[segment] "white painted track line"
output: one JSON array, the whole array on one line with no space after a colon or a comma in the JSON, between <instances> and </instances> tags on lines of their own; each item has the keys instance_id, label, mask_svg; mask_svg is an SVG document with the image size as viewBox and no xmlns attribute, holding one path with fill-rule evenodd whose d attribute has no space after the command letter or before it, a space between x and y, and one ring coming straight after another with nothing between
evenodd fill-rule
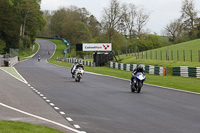
<instances>
[{"instance_id":1,"label":"white painted track line","mask_svg":"<svg viewBox=\"0 0 200 133\"><path fill-rule=\"evenodd\" d=\"M69 127L59 123L45 118L32 114L21 110L15 108L2 103L0 103L0 105L10 109L21 113L35 118L49 122L64 128L74 132L77 133L84 133L84 131L79 131L75 129Z\"/></svg>"}]
</instances>

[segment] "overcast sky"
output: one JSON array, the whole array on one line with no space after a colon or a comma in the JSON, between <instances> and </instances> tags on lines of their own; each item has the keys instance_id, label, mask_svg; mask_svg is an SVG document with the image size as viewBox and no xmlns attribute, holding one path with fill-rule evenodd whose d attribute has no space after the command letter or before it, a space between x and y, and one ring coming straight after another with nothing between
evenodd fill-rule
<instances>
[{"instance_id":1,"label":"overcast sky","mask_svg":"<svg viewBox=\"0 0 200 133\"><path fill-rule=\"evenodd\" d=\"M182 0L119 0L121 4L126 3L132 3L136 5L137 6L143 6L147 11L151 13L150 18L145 28L145 29L149 29L151 32L155 32L159 34L161 34L161 30L168 24L173 20L179 17L180 17L181 13L180 14ZM98 21L101 21L102 16L103 12L103 8L109 6L110 0L42 0L41 5L41 9L44 10L56 10L60 8L61 7L67 7L71 5L74 5L80 8L85 7L90 13L96 17ZM196 10L200 11L200 0L194 0L195 4L195 8ZM200 17L200 13L198 16Z\"/></svg>"}]
</instances>

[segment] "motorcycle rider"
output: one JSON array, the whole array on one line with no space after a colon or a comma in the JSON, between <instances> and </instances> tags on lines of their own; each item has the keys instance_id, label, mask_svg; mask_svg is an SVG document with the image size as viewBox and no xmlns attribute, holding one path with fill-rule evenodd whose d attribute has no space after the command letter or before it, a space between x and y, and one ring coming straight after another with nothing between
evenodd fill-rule
<instances>
[{"instance_id":1,"label":"motorcycle rider","mask_svg":"<svg viewBox=\"0 0 200 133\"><path fill-rule=\"evenodd\" d=\"M132 87L132 83L135 78L137 73L140 72L144 74L144 70L142 66L140 65L139 65L133 70L132 74L134 75L131 77L131 85Z\"/></svg>"},{"instance_id":2,"label":"motorcycle rider","mask_svg":"<svg viewBox=\"0 0 200 133\"><path fill-rule=\"evenodd\" d=\"M78 63L79 62L75 61L72 66L71 71L72 74L74 74L76 67L78 64Z\"/></svg>"},{"instance_id":3,"label":"motorcycle rider","mask_svg":"<svg viewBox=\"0 0 200 133\"><path fill-rule=\"evenodd\" d=\"M75 70L79 67L80 67L84 70L85 70L83 64L82 63L78 63L80 64L76 65Z\"/></svg>"},{"instance_id":4,"label":"motorcycle rider","mask_svg":"<svg viewBox=\"0 0 200 133\"><path fill-rule=\"evenodd\" d=\"M40 61L40 55L38 55L38 61Z\"/></svg>"}]
</instances>

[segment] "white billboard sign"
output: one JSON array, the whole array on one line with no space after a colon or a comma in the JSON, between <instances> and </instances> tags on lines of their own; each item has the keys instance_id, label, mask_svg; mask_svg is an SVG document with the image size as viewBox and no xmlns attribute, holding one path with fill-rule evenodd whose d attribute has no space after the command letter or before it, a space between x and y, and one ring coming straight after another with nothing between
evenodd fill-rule
<instances>
[{"instance_id":1,"label":"white billboard sign","mask_svg":"<svg viewBox=\"0 0 200 133\"><path fill-rule=\"evenodd\" d=\"M82 50L85 51L112 51L112 44L110 43L83 43L82 46Z\"/></svg>"}]
</instances>

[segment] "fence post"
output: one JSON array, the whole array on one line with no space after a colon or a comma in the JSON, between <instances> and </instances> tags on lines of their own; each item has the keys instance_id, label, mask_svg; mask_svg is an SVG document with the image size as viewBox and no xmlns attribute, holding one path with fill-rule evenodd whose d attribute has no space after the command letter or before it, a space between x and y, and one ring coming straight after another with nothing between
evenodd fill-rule
<instances>
[{"instance_id":1,"label":"fence post","mask_svg":"<svg viewBox=\"0 0 200 133\"><path fill-rule=\"evenodd\" d=\"M132 50L132 57L133 55L133 48Z\"/></svg>"},{"instance_id":2,"label":"fence post","mask_svg":"<svg viewBox=\"0 0 200 133\"><path fill-rule=\"evenodd\" d=\"M152 61L152 51L150 51L150 57Z\"/></svg>"},{"instance_id":3,"label":"fence post","mask_svg":"<svg viewBox=\"0 0 200 133\"><path fill-rule=\"evenodd\" d=\"M191 51L191 63L192 61L192 49Z\"/></svg>"},{"instance_id":4,"label":"fence post","mask_svg":"<svg viewBox=\"0 0 200 133\"><path fill-rule=\"evenodd\" d=\"M138 59L140 59L139 54L139 49L138 52Z\"/></svg>"},{"instance_id":5,"label":"fence post","mask_svg":"<svg viewBox=\"0 0 200 133\"><path fill-rule=\"evenodd\" d=\"M157 60L157 51L155 51L155 60Z\"/></svg>"},{"instance_id":6,"label":"fence post","mask_svg":"<svg viewBox=\"0 0 200 133\"><path fill-rule=\"evenodd\" d=\"M200 50L198 51L199 55L199 63L200 61Z\"/></svg>"},{"instance_id":7,"label":"fence post","mask_svg":"<svg viewBox=\"0 0 200 133\"><path fill-rule=\"evenodd\" d=\"M137 54L136 56L137 52L135 49L135 55L137 58Z\"/></svg>"},{"instance_id":8,"label":"fence post","mask_svg":"<svg viewBox=\"0 0 200 133\"><path fill-rule=\"evenodd\" d=\"M177 50L177 61L179 61L179 50Z\"/></svg>"},{"instance_id":9,"label":"fence post","mask_svg":"<svg viewBox=\"0 0 200 133\"><path fill-rule=\"evenodd\" d=\"M143 50L142 52L142 60L143 58Z\"/></svg>"},{"instance_id":10,"label":"fence post","mask_svg":"<svg viewBox=\"0 0 200 133\"><path fill-rule=\"evenodd\" d=\"M171 60L173 60L173 50L171 50Z\"/></svg>"},{"instance_id":11,"label":"fence post","mask_svg":"<svg viewBox=\"0 0 200 133\"><path fill-rule=\"evenodd\" d=\"M162 59L162 51L161 49L160 53L161 61Z\"/></svg>"},{"instance_id":12,"label":"fence post","mask_svg":"<svg viewBox=\"0 0 200 133\"><path fill-rule=\"evenodd\" d=\"M185 63L185 50L183 50L183 60Z\"/></svg>"},{"instance_id":13,"label":"fence post","mask_svg":"<svg viewBox=\"0 0 200 133\"><path fill-rule=\"evenodd\" d=\"M146 52L146 60L147 58L147 50Z\"/></svg>"}]
</instances>

